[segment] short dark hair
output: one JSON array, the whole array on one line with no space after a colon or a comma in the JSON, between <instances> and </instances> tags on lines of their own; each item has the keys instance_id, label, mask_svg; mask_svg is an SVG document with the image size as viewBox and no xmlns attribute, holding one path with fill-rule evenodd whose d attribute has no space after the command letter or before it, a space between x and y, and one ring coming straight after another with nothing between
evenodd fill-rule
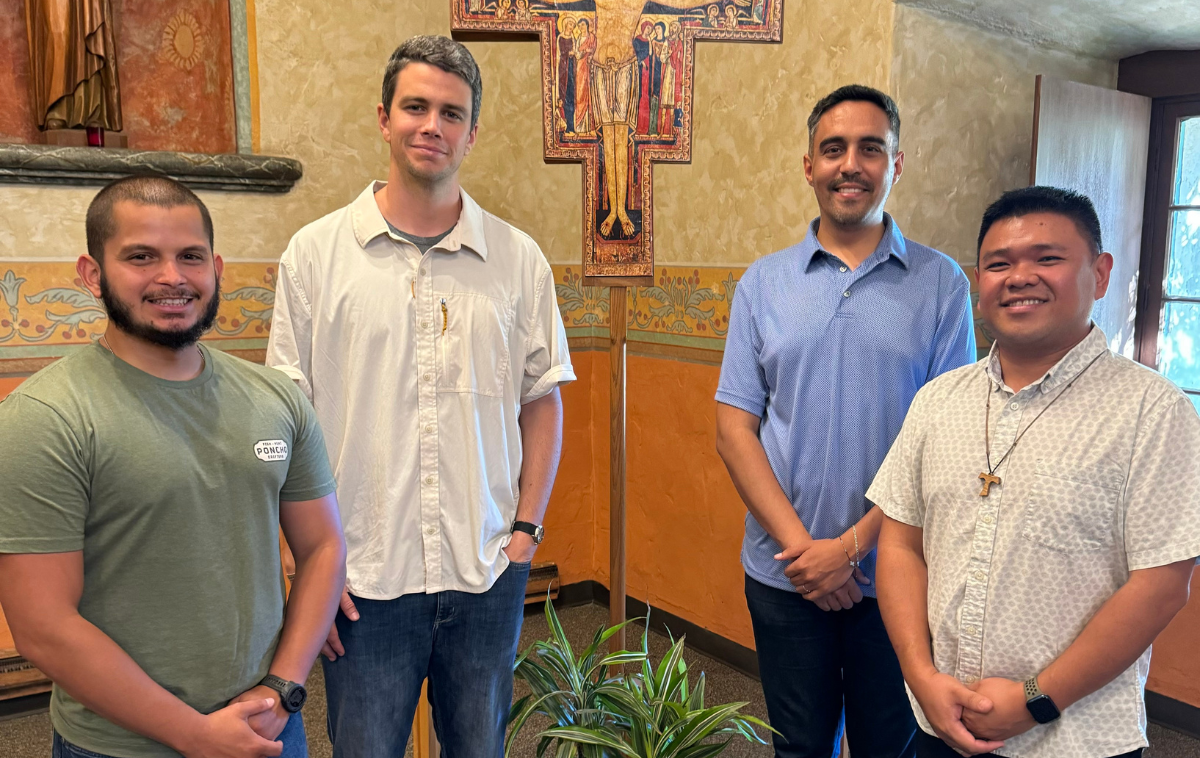
<instances>
[{"instance_id":1,"label":"short dark hair","mask_svg":"<svg viewBox=\"0 0 1200 758\"><path fill-rule=\"evenodd\" d=\"M995 223L1005 219L1019 217L1034 213L1051 213L1061 215L1073 221L1082 237L1087 241L1094 255L1098 255L1103 249L1100 222L1092 201L1086 195L1067 189L1037 185L1005 192L985 210L977 242L977 263L985 235Z\"/></svg>"},{"instance_id":2,"label":"short dark hair","mask_svg":"<svg viewBox=\"0 0 1200 758\"><path fill-rule=\"evenodd\" d=\"M868 102L880 108L888 118L889 129L898 147L901 123L898 107L891 97L879 90L864 85L850 84L839 88L824 97L816 103L807 121L809 136L809 146L811 151L817 127L822 116L831 109L841 103L851 101Z\"/></svg>"},{"instance_id":3,"label":"short dark hair","mask_svg":"<svg viewBox=\"0 0 1200 758\"><path fill-rule=\"evenodd\" d=\"M88 254L101 264L104 247L116 232L114 209L117 202L125 201L164 208L191 206L198 208L211 252L214 241L213 223L207 207L194 192L176 180L160 174L140 174L122 178L109 183L97 193L88 207L85 225Z\"/></svg>"},{"instance_id":4,"label":"short dark hair","mask_svg":"<svg viewBox=\"0 0 1200 758\"><path fill-rule=\"evenodd\" d=\"M390 57L385 70L382 88L382 102L385 110L390 111L399 73L409 63L419 62L434 66L444 71L457 75L469 85L472 94L471 129L477 125L482 99L482 78L477 63L467 48L460 43L442 35L418 35L407 40L397 47Z\"/></svg>"}]
</instances>

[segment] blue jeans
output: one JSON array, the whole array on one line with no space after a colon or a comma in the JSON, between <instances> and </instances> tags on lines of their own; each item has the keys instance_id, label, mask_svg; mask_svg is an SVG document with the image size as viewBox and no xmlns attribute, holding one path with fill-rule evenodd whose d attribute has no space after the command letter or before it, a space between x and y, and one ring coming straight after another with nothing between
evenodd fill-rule
<instances>
[{"instance_id":1,"label":"blue jeans","mask_svg":"<svg viewBox=\"0 0 1200 758\"><path fill-rule=\"evenodd\" d=\"M283 742L283 752L279 758L308 758L308 751L302 716L299 712L291 716L284 729L276 739ZM67 741L55 731L53 735L52 758L112 758L101 754L78 747Z\"/></svg>"},{"instance_id":2,"label":"blue jeans","mask_svg":"<svg viewBox=\"0 0 1200 758\"><path fill-rule=\"evenodd\" d=\"M773 737L776 758L828 758L838 755L843 723L853 758L913 758L917 727L904 687L900 666L883 625L876 599L866 598L848 610L825 612L796 592L771 588L746 576L745 591L753 626L762 683L771 726L783 734Z\"/></svg>"},{"instance_id":3,"label":"blue jeans","mask_svg":"<svg viewBox=\"0 0 1200 758\"><path fill-rule=\"evenodd\" d=\"M511 563L487 592L477 594L455 591L410 594L384 601L354 598L361 618L352 622L339 611L335 622L346 654L332 663L322 657L328 705L328 727L334 758L398 758L404 755L423 681L428 679L435 731L442 746L442 758L502 758L506 723L512 699L513 675L530 563Z\"/></svg>"}]
</instances>

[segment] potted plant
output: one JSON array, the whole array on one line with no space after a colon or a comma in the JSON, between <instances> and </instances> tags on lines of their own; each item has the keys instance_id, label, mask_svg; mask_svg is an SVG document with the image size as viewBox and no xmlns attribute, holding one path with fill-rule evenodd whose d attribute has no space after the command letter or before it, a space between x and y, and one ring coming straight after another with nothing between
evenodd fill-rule
<instances>
[{"instance_id":1,"label":"potted plant","mask_svg":"<svg viewBox=\"0 0 1200 758\"><path fill-rule=\"evenodd\" d=\"M643 632L641 651L620 651L603 657L599 648L629 622L597 631L590 646L575 657L548 598L545 613L552 634L549 640L536 642L516 661L515 676L527 682L533 692L514 703L509 718L510 730L505 749L508 756L516 736L534 713L548 717L554 724L539 734L538 757L543 757L552 746L554 758L709 758L721 754L736 735L760 744L767 744L754 727L774 731L759 719L740 713L746 702L705 706L705 677L702 672L690 687L687 663L683 659L684 638L676 640L656 668L650 662L648 646L648 624ZM613 666L640 664L636 672L611 675Z\"/></svg>"}]
</instances>

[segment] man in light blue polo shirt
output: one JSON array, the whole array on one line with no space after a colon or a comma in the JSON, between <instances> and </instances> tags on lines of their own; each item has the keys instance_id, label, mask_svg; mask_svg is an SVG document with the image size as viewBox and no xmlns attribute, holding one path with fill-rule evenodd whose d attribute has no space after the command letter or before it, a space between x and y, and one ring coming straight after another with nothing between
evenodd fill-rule
<instances>
[{"instance_id":1,"label":"man in light blue polo shirt","mask_svg":"<svg viewBox=\"0 0 1200 758\"><path fill-rule=\"evenodd\" d=\"M974 361L976 354L968 281L962 269L948 256L904 238L894 220L883 211L889 192L903 171L898 109L890 97L872 88L851 84L819 100L808 121L810 145L803 164L821 211L801 243L752 263L740 281L735 297L717 396L718 449L749 512L742 554L748 602L771 725L782 734L774 739L776 758L837 754L843 719L854 758L913 756L915 729L896 656L887 637L874 595L875 548L882 515L866 501L865 492L900 429L911 400L923 385L942 373Z\"/></svg>"}]
</instances>

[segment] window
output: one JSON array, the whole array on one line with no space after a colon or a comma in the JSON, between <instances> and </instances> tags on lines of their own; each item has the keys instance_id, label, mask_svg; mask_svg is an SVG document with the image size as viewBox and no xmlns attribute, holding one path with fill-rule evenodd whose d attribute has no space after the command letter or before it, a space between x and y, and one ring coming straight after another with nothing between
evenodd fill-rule
<instances>
[{"instance_id":1,"label":"window","mask_svg":"<svg viewBox=\"0 0 1200 758\"><path fill-rule=\"evenodd\" d=\"M1155 102L1153 118L1143 257L1139 325L1139 360L1160 371L1184 390L1200 411L1200 99L1190 98L1182 101Z\"/></svg>"}]
</instances>

